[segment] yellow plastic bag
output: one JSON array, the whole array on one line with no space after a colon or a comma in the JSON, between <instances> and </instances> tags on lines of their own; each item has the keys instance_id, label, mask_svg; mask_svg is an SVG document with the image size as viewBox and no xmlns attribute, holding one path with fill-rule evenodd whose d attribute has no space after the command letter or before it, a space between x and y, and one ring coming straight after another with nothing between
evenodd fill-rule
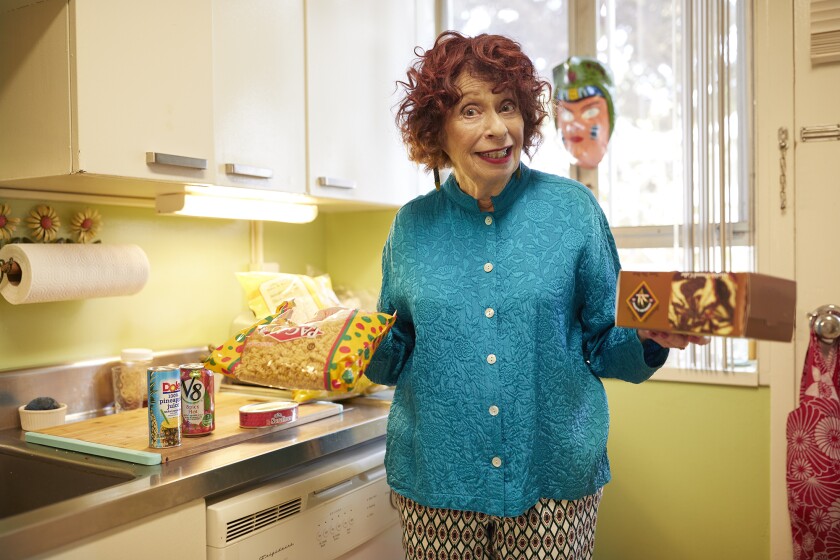
<instances>
[{"instance_id":1,"label":"yellow plastic bag","mask_svg":"<svg viewBox=\"0 0 840 560\"><path fill-rule=\"evenodd\" d=\"M301 403L314 400L325 401L334 401L362 395L369 395L386 389L389 387L375 383L365 376L361 376L357 381L352 391L344 393L335 391L315 390L292 390L293 395L292 398L295 402Z\"/></svg>"},{"instance_id":2,"label":"yellow plastic bag","mask_svg":"<svg viewBox=\"0 0 840 560\"><path fill-rule=\"evenodd\" d=\"M333 289L330 276L326 274L314 277L296 274L264 272L241 272L236 274L237 278L244 290L249 307L256 317L264 317L284 301L294 300L295 304L291 319L301 323L314 315L318 310L341 305Z\"/></svg>"}]
</instances>

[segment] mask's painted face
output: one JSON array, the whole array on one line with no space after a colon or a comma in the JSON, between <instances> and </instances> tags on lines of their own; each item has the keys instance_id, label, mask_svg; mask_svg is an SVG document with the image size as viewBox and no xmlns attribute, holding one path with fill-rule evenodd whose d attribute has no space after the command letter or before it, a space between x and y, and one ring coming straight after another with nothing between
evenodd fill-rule
<instances>
[{"instance_id":1,"label":"mask's painted face","mask_svg":"<svg viewBox=\"0 0 840 560\"><path fill-rule=\"evenodd\" d=\"M564 145L573 157L576 165L585 168L595 168L599 164L606 152L610 136L609 109L605 98L601 96L593 96L575 101L559 101L556 124L562 135Z\"/></svg>"}]
</instances>

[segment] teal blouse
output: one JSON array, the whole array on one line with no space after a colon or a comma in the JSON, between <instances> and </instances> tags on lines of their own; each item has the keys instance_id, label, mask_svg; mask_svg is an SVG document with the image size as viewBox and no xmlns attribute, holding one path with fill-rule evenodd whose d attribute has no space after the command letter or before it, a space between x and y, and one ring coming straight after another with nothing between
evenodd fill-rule
<instances>
[{"instance_id":1,"label":"teal blouse","mask_svg":"<svg viewBox=\"0 0 840 560\"><path fill-rule=\"evenodd\" d=\"M386 466L389 485L397 492L425 506L484 512L496 516L517 516L543 498L576 499L595 492L611 479L606 447L609 416L602 376L638 383L648 379L666 360L669 351L651 342L641 343L634 330L614 327L618 254L605 216L591 192L582 184L522 166L493 202L494 212L480 212L475 199L461 191L453 175L439 189L409 202L397 213L383 252L380 311L397 314L396 323L375 354L366 373L374 382L396 386L387 427Z\"/></svg>"}]
</instances>

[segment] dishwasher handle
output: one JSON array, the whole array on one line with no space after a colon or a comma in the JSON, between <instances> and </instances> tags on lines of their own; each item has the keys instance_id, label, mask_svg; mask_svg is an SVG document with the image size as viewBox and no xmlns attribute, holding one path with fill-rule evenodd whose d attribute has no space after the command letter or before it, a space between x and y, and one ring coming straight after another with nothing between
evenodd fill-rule
<instances>
[{"instance_id":1,"label":"dishwasher handle","mask_svg":"<svg viewBox=\"0 0 840 560\"><path fill-rule=\"evenodd\" d=\"M311 498L318 503L333 499L342 495L347 494L360 487L384 478L386 474L386 470L384 465L379 465L350 478L337 483L322 489L311 492Z\"/></svg>"},{"instance_id":2,"label":"dishwasher handle","mask_svg":"<svg viewBox=\"0 0 840 560\"><path fill-rule=\"evenodd\" d=\"M353 489L354 478L351 478L338 483L323 489L312 492L313 497L320 501L328 500L347 493Z\"/></svg>"},{"instance_id":3,"label":"dishwasher handle","mask_svg":"<svg viewBox=\"0 0 840 560\"><path fill-rule=\"evenodd\" d=\"M360 480L365 483L372 482L385 477L386 473L385 465L380 465L362 473L359 476Z\"/></svg>"}]
</instances>

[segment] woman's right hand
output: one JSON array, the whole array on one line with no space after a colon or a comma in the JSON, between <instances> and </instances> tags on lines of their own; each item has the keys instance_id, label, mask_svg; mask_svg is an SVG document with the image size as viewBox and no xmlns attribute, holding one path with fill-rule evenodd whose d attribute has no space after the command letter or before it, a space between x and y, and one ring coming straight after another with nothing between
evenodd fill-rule
<instances>
[{"instance_id":1,"label":"woman's right hand","mask_svg":"<svg viewBox=\"0 0 840 560\"><path fill-rule=\"evenodd\" d=\"M710 338L702 336L678 334L652 330L638 329L637 331L640 341L652 340L664 348L668 348L685 349L691 343L699 345L706 345L710 343Z\"/></svg>"}]
</instances>

